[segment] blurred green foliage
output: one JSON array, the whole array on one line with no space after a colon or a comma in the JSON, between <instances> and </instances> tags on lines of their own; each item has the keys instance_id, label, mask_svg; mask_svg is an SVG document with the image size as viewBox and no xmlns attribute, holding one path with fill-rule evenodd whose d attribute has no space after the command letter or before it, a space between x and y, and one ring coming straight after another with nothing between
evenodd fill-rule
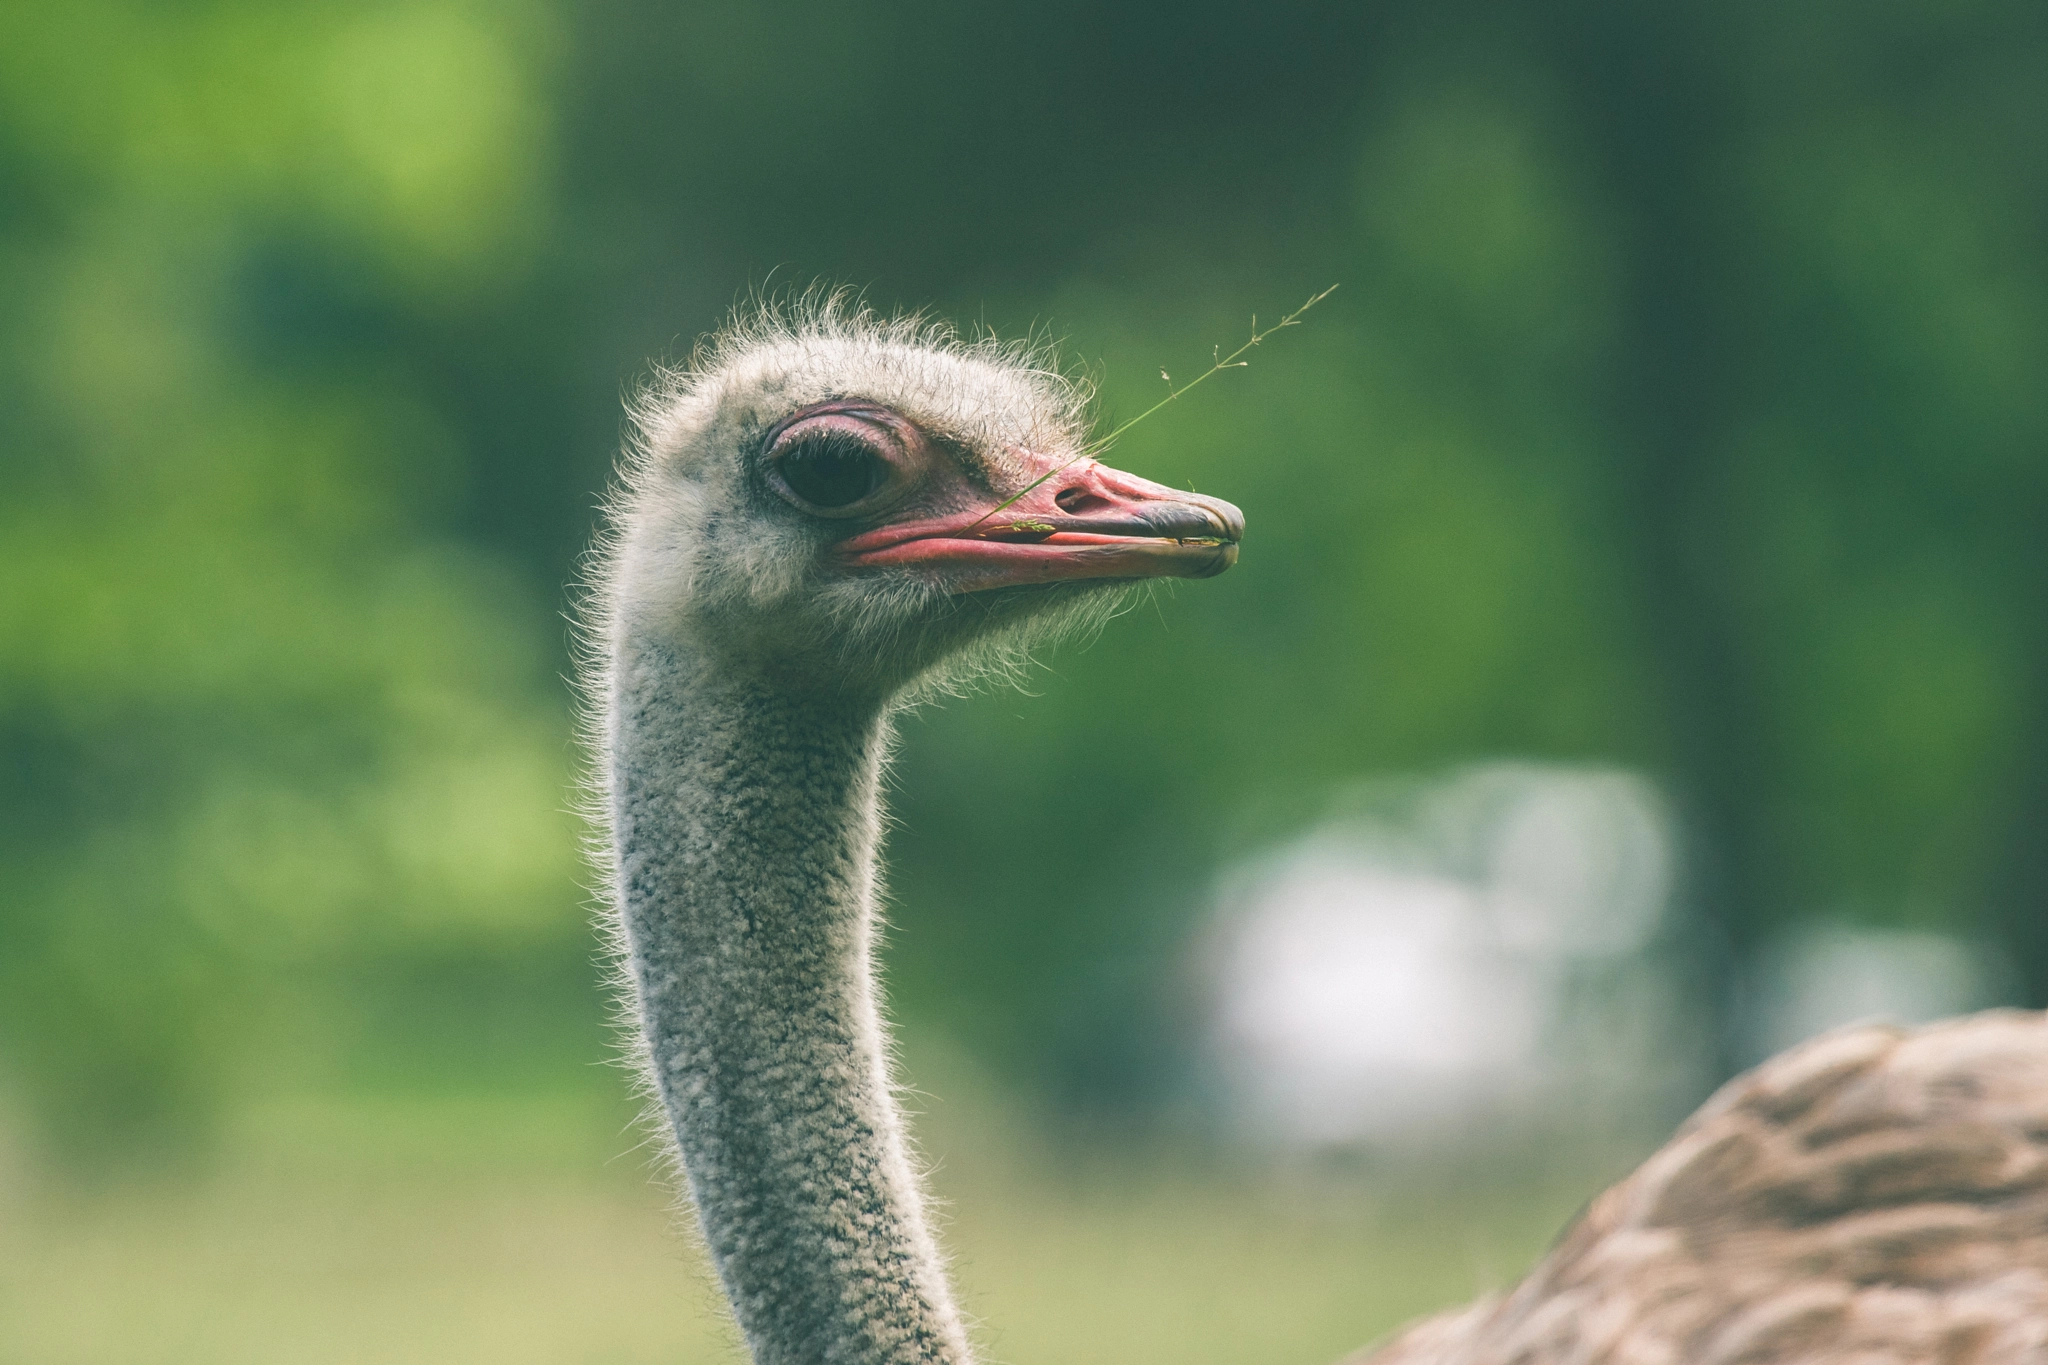
<instances>
[{"instance_id":1,"label":"blurred green foliage","mask_svg":"<svg viewBox=\"0 0 2048 1365\"><path fill-rule=\"evenodd\" d=\"M1299 329L1123 439L1117 462L1241 502L1252 530L1238 571L1145 607L1038 678L1038 698L981 697L909 721L893 852L895 1005L1043 1093L1128 1104L1169 1069L1177 958L1217 861L1305 818L1328 782L1497 754L1623 762L1662 777L1687 814L1709 1001L1778 924L1817 912L1996 936L2013 951L2028 1000L2048 1004L2048 141L2048 10L2014 0L1949 5L1504 3L959 6L421 0L402 5L88 2L0 10L0 1085L69 1146L199 1127L222 1095L279 1084L608 1086L569 1064L604 1050L576 857L563 596L618 434L618 398L652 355L678 356L748 286L826 278L1009 332L1054 327L1124 416L1321 285L1345 285Z\"/></svg>"}]
</instances>

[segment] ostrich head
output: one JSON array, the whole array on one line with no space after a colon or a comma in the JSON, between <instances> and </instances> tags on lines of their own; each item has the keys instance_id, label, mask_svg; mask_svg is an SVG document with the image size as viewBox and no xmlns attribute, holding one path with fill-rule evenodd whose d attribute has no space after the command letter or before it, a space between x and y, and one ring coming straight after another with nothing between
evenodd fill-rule
<instances>
[{"instance_id":1,"label":"ostrich head","mask_svg":"<svg viewBox=\"0 0 2048 1365\"><path fill-rule=\"evenodd\" d=\"M683 643L725 675L753 676L772 685L891 696L944 663L977 657L1036 629L1057 629L1114 602L1113 587L1146 577L1209 577L1234 564L1243 518L1229 503L1167 488L1106 467L1086 454L1086 390L1028 349L961 340L944 327L915 320L887 320L828 301L787 313L768 312L723 334L685 371L665 373L637 407L637 437L616 516L615 575L609 596L616 623Z\"/></svg>"}]
</instances>

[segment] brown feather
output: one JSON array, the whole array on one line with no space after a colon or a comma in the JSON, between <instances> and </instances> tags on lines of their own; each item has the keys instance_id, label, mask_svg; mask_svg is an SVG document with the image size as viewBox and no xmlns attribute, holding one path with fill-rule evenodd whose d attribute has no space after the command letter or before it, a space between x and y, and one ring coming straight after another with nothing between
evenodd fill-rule
<instances>
[{"instance_id":1,"label":"brown feather","mask_svg":"<svg viewBox=\"0 0 2048 1365\"><path fill-rule=\"evenodd\" d=\"M1729 1082L1632 1176L1600 1195L1515 1291L1414 1325L1353 1365L2025 1365L2048 1365L2048 1015L2001 1010L1911 1030L1862 1026L1802 1045Z\"/></svg>"}]
</instances>

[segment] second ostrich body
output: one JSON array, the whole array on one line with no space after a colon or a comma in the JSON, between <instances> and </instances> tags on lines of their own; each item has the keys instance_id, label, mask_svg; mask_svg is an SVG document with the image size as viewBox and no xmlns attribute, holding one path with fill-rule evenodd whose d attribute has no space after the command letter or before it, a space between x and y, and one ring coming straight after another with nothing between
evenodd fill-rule
<instances>
[{"instance_id":1,"label":"second ostrich body","mask_svg":"<svg viewBox=\"0 0 2048 1365\"><path fill-rule=\"evenodd\" d=\"M974 1358L930 1228L893 1094L873 969L881 788L892 710L933 678L1100 613L1125 579L1212 576L1234 563L1243 521L1233 506L1124 475L1089 459L1083 399L1070 383L1021 352L827 307L739 326L646 398L599 565L589 683L625 975L637 1006L647 1061L711 1255L757 1365L966 1365ZM1825 1066L1788 1057L1761 1082L1737 1082L1633 1180L1609 1193L1515 1296L1418 1329L1389 1349L1398 1362L1967 1361L2048 1361L2048 1222L2048 1025L2014 1017L1958 1026L1961 1044L1853 1045ZM1865 1291L1918 1276L1966 1291L1950 1332L1923 1305L1925 1351L1830 1355L1828 1333ZM1827 1239L1862 1200L1909 1215ZM1826 1141L1880 1133L1833 1167ZM1795 1180L1770 1142L1805 1153L1810 1170ZM1823 1231L1818 1241L1775 1233L1773 1219ZM1803 1205L1783 1191L1827 1188ZM1880 1174L1854 1184L1854 1159Z\"/></svg>"}]
</instances>

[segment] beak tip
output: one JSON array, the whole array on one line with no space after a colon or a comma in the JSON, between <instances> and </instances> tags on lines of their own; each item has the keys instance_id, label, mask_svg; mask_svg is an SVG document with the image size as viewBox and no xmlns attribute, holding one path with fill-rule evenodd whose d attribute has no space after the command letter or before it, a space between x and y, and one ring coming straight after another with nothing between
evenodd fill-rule
<instances>
[{"instance_id":1,"label":"beak tip","mask_svg":"<svg viewBox=\"0 0 2048 1365\"><path fill-rule=\"evenodd\" d=\"M1223 538L1234 547L1243 537L1245 522L1244 514L1235 505L1222 500L1197 494L1192 496L1196 504L1213 518Z\"/></svg>"}]
</instances>

